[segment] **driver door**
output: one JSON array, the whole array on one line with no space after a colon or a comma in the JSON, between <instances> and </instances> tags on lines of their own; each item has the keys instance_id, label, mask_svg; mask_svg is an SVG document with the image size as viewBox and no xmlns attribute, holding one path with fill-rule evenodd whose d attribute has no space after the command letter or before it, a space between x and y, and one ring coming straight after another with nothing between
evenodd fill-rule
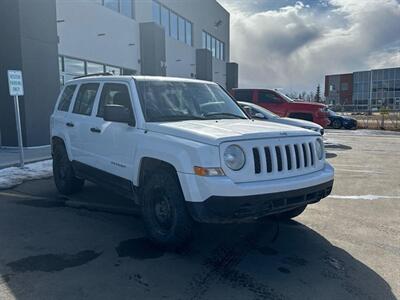
<instances>
[{"instance_id":1,"label":"driver door","mask_svg":"<svg viewBox=\"0 0 400 300\"><path fill-rule=\"evenodd\" d=\"M282 117L286 117L286 110L285 101L281 99L281 97L272 91L264 90L266 91L258 91L257 99L257 103L261 106L264 107L269 110Z\"/></svg>"}]
</instances>

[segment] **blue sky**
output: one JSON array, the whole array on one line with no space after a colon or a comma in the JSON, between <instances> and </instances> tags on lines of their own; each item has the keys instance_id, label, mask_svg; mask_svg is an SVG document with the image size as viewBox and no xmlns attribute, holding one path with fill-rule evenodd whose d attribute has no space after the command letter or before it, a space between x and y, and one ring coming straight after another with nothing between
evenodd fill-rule
<instances>
[{"instance_id":1,"label":"blue sky","mask_svg":"<svg viewBox=\"0 0 400 300\"><path fill-rule=\"evenodd\" d=\"M374 68L400 66L400 0L305 0L301 1L287 0L218 0L231 14L231 60L239 63L240 83L241 87L263 87L282 88L288 92L312 91L316 89L317 83L323 86L325 74L343 73Z\"/></svg>"}]
</instances>

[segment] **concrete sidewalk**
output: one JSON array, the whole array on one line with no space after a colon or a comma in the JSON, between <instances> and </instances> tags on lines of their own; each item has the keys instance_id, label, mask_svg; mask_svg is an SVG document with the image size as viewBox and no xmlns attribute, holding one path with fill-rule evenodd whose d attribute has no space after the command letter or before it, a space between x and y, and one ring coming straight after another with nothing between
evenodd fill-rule
<instances>
[{"instance_id":1,"label":"concrete sidewalk","mask_svg":"<svg viewBox=\"0 0 400 300\"><path fill-rule=\"evenodd\" d=\"M48 159L52 158L51 157L51 150L50 145L47 146L27 148L24 149L25 163L30 163ZM19 148L14 148L0 147L0 169L1 169L13 166L19 166Z\"/></svg>"}]
</instances>

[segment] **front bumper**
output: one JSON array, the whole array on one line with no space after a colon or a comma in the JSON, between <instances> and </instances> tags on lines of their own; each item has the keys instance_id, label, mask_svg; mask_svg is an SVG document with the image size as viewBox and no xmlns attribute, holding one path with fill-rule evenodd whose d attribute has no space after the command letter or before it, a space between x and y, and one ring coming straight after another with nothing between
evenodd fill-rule
<instances>
[{"instance_id":1,"label":"front bumper","mask_svg":"<svg viewBox=\"0 0 400 300\"><path fill-rule=\"evenodd\" d=\"M315 202L329 194L333 183L334 175L334 170L329 163L325 163L324 167L320 170L304 175L272 180L241 183L235 183L228 176L214 177L207 177L197 176L193 174L182 173L178 172L178 176L180 181L183 193L189 209L196 220L207 222L208 221L229 222L232 218L232 211L234 217L238 219L255 218L285 210L304 204L303 197L307 203ZM213 214L215 203L223 203L219 206L223 208L228 212L227 218L219 214L212 216ZM251 212L247 214L238 214L236 208L243 209L242 204L247 204L255 209ZM294 197L300 201L288 200L283 200L283 206L278 206L278 199L287 199ZM259 205L263 206L273 205L272 209L260 209ZM310 194L321 191L320 197L314 197ZM205 217L207 210L212 215L209 217ZM265 201L273 203L271 204L266 203L261 205ZM203 214L198 212L203 210ZM295 203L293 207L291 203Z\"/></svg>"},{"instance_id":2,"label":"front bumper","mask_svg":"<svg viewBox=\"0 0 400 300\"><path fill-rule=\"evenodd\" d=\"M232 197L213 196L202 202L188 202L187 207L191 215L196 221L208 223L225 223L240 222L252 220L286 211L301 206L317 202L331 193L334 180L314 186L301 189L283 192L265 194L252 196Z\"/></svg>"}]
</instances>

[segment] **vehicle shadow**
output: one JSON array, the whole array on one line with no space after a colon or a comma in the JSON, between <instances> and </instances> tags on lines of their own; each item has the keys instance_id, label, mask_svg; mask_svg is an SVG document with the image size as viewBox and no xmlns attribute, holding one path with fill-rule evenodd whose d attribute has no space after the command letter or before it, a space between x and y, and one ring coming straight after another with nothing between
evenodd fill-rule
<instances>
[{"instance_id":1,"label":"vehicle shadow","mask_svg":"<svg viewBox=\"0 0 400 300\"><path fill-rule=\"evenodd\" d=\"M230 287L247 289L254 297L262 295L262 299L298 298L305 299L347 299L351 298L370 299L396 299L389 285L380 275L344 250L335 246L317 232L297 221L277 222L272 220L261 223L234 225L200 225L197 236L192 249L205 248L200 245L216 244L205 258L204 263L206 268L201 279L197 279L192 292L196 295L203 293L202 289L212 280L222 281Z\"/></svg>"},{"instance_id":2,"label":"vehicle shadow","mask_svg":"<svg viewBox=\"0 0 400 300\"><path fill-rule=\"evenodd\" d=\"M187 246L175 252L169 252L154 246L146 239L141 218L127 215L78 209L50 204L60 200L49 181L42 181L44 193L38 188L30 193L40 198L27 200L22 198L0 204L4 213L0 213L0 226L14 225L9 237L3 235L2 240L7 247L0 255L0 292L6 288L11 296L17 299L41 299L45 297L56 299L80 299L84 298L107 299L208 299L346 299L352 298L367 299L396 299L388 283L372 269L341 248L334 245L317 231L296 221L280 222L270 219L254 223L228 225L196 224L193 239ZM107 199L117 205L121 199L111 193L90 185L74 199L95 201L99 198ZM16 224L16 217L29 221L29 226ZM28 184L17 189L21 192L29 192ZM5 214L7 208L14 210Z\"/></svg>"}]
</instances>

